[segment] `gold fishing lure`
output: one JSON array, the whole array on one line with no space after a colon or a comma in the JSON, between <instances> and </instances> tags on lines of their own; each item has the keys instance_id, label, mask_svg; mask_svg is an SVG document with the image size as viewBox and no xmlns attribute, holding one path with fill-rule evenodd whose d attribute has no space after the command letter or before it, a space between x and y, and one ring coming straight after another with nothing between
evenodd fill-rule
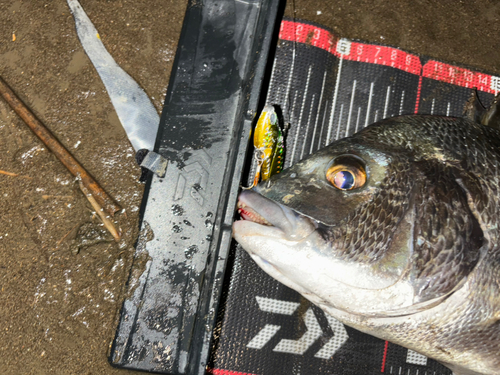
<instances>
[{"instance_id":1,"label":"gold fishing lure","mask_svg":"<svg viewBox=\"0 0 500 375\"><path fill-rule=\"evenodd\" d=\"M283 169L284 159L284 141L282 132L279 124L278 117L272 105L268 105L264 107L258 120L254 133L254 139L255 157L257 161L257 167L253 183L250 188L258 184L260 177L263 181L268 179L271 175L279 173Z\"/></svg>"}]
</instances>

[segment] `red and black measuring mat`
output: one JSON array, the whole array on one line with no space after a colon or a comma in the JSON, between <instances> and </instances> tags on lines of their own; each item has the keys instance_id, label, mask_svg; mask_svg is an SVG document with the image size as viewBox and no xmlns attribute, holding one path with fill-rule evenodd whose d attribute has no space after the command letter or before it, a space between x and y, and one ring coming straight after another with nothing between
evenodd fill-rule
<instances>
[{"instance_id":1,"label":"red and black measuring mat","mask_svg":"<svg viewBox=\"0 0 500 375\"><path fill-rule=\"evenodd\" d=\"M500 87L500 78L433 60L390 47L337 38L324 28L305 22L285 20L282 25L266 104L273 104L279 107L286 122L290 124L286 137L286 167L335 140L347 136L378 120L403 114L419 113L460 116L473 88L478 88L481 101L488 104ZM234 261L230 269L216 331L209 372L216 375L256 374L261 375L304 375L308 374L355 375L389 374L412 375L450 375L451 371L434 361L412 351L345 327L296 293L265 274L239 246L233 248Z\"/></svg>"}]
</instances>

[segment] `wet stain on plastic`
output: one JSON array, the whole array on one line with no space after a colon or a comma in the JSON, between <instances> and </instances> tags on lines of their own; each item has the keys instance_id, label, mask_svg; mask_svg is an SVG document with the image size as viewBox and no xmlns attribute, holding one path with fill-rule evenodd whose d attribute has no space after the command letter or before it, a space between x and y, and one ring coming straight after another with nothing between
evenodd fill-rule
<instances>
[{"instance_id":1,"label":"wet stain on plastic","mask_svg":"<svg viewBox=\"0 0 500 375\"><path fill-rule=\"evenodd\" d=\"M185 249L184 251L185 257L188 259L192 259L192 257L198 252L198 248L196 245L192 245Z\"/></svg>"},{"instance_id":2,"label":"wet stain on plastic","mask_svg":"<svg viewBox=\"0 0 500 375\"><path fill-rule=\"evenodd\" d=\"M159 331L157 332L162 332L167 335L171 332L172 329L175 325L171 323L174 323L179 313L178 307L166 305L160 305L153 308L154 309L149 310L145 318L145 323L149 329Z\"/></svg>"}]
</instances>

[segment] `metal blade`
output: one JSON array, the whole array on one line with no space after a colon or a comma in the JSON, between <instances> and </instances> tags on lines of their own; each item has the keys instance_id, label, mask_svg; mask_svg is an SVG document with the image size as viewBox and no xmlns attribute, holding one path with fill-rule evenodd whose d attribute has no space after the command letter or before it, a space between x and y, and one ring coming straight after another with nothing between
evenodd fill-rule
<instances>
[{"instance_id":1,"label":"metal blade","mask_svg":"<svg viewBox=\"0 0 500 375\"><path fill-rule=\"evenodd\" d=\"M104 46L96 29L77 0L67 0L69 6L74 17L78 36L84 49L97 71L106 88L119 119L132 145L135 150L144 149L153 150L159 123L159 115L145 92L130 75L125 72L115 61Z\"/></svg>"}]
</instances>

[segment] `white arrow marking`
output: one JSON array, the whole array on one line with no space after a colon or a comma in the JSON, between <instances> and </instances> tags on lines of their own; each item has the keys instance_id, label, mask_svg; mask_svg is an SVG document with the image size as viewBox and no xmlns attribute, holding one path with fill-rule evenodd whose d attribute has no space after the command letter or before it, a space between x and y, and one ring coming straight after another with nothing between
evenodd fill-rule
<instances>
[{"instance_id":1,"label":"white arrow marking","mask_svg":"<svg viewBox=\"0 0 500 375\"><path fill-rule=\"evenodd\" d=\"M300 303L278 300L264 297L256 296L256 300L261 311L278 314L288 315L292 315L298 307ZM263 329L258 332L247 345L248 348L257 349L261 349L271 340L281 327L277 325L266 324Z\"/></svg>"},{"instance_id":2,"label":"white arrow marking","mask_svg":"<svg viewBox=\"0 0 500 375\"><path fill-rule=\"evenodd\" d=\"M280 314L287 315L292 315L298 307L299 303L295 302L291 302L262 297L256 296L256 299L260 309L265 312Z\"/></svg>"},{"instance_id":3,"label":"white arrow marking","mask_svg":"<svg viewBox=\"0 0 500 375\"><path fill-rule=\"evenodd\" d=\"M325 315L334 334L334 335L315 355L316 358L328 359L334 355L337 351L348 339L348 335L345 329L344 325L334 318L326 314Z\"/></svg>"},{"instance_id":4,"label":"white arrow marking","mask_svg":"<svg viewBox=\"0 0 500 375\"><path fill-rule=\"evenodd\" d=\"M406 361L408 363L419 365L423 365L423 366L427 365L427 357L423 355L412 350L408 349Z\"/></svg>"},{"instance_id":5,"label":"white arrow marking","mask_svg":"<svg viewBox=\"0 0 500 375\"><path fill-rule=\"evenodd\" d=\"M323 332L314 314L313 310L309 308L306 313L304 319L307 330L300 339L296 340L282 339L278 344L272 351L281 352L301 355L306 352L309 347L314 344L317 339L322 336Z\"/></svg>"},{"instance_id":6,"label":"white arrow marking","mask_svg":"<svg viewBox=\"0 0 500 375\"><path fill-rule=\"evenodd\" d=\"M248 348L257 349L262 349L272 338L279 330L281 327L277 325L266 324L265 326L247 345Z\"/></svg>"},{"instance_id":7,"label":"white arrow marking","mask_svg":"<svg viewBox=\"0 0 500 375\"><path fill-rule=\"evenodd\" d=\"M324 334L312 309L313 308L309 308L304 315L304 320L307 330L298 340L282 339L272 351L302 355L314 344L314 342ZM334 335L315 355L316 358L327 359L334 355L339 348L348 340L348 335L342 323L327 314L326 316ZM263 297L256 296L256 300L261 311L277 314L287 315L291 315L299 308L299 303L286 301ZM247 345L248 348L255 349L261 349L274 337L281 327L278 325L266 324L251 340Z\"/></svg>"}]
</instances>

